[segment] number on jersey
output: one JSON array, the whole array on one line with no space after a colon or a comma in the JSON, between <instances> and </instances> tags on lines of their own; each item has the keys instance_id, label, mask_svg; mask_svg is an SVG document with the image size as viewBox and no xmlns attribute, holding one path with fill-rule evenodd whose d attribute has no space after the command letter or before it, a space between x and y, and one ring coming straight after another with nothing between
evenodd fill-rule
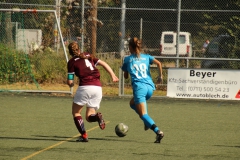
<instances>
[{"instance_id":1,"label":"number on jersey","mask_svg":"<svg viewBox=\"0 0 240 160\"><path fill-rule=\"evenodd\" d=\"M90 63L88 59L85 59L85 62L86 66L90 68L90 70L94 70L93 65L92 67L92 63Z\"/></svg>"},{"instance_id":2,"label":"number on jersey","mask_svg":"<svg viewBox=\"0 0 240 160\"><path fill-rule=\"evenodd\" d=\"M136 73L135 74L137 78L141 79L142 78L146 78L147 76L147 69L146 64L142 63L141 64L137 65L139 64L134 64L134 68L136 69Z\"/></svg>"}]
</instances>

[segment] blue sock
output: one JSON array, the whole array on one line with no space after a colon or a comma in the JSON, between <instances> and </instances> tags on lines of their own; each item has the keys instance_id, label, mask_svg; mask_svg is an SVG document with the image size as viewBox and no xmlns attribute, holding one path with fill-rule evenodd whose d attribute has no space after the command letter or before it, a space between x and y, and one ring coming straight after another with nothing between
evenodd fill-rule
<instances>
[{"instance_id":1,"label":"blue sock","mask_svg":"<svg viewBox=\"0 0 240 160\"><path fill-rule=\"evenodd\" d=\"M141 118L144 122L144 123L147 127L152 129L156 134L159 129L155 124L155 123L151 117L147 114L144 114ZM153 129L152 126L155 126Z\"/></svg>"}]
</instances>

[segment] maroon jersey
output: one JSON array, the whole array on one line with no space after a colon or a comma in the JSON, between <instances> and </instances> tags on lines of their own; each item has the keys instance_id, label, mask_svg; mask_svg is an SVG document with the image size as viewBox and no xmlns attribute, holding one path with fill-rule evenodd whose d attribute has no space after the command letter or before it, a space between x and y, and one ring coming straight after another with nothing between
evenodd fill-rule
<instances>
[{"instance_id":1,"label":"maroon jersey","mask_svg":"<svg viewBox=\"0 0 240 160\"><path fill-rule=\"evenodd\" d=\"M79 86L92 85L97 86L101 86L100 78L100 74L98 69L95 66L99 60L100 59L94 58L92 60L84 59L77 57L72 57L68 62L68 66L67 64L68 70L68 74L74 74L78 77L80 82L79 81ZM88 53L84 53L86 56L90 56L90 54Z\"/></svg>"}]
</instances>

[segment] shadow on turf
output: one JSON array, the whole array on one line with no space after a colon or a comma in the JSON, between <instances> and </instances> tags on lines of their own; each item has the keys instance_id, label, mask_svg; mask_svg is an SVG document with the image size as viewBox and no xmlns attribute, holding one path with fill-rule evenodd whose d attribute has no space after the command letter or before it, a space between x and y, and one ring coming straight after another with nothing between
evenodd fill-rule
<instances>
[{"instance_id":1,"label":"shadow on turf","mask_svg":"<svg viewBox=\"0 0 240 160\"><path fill-rule=\"evenodd\" d=\"M34 138L18 137L0 137L0 139L9 139L26 140L36 140L53 141L63 141L72 142L76 142L76 139L79 137L73 138L73 137L57 136L51 136L35 135L31 135L34 137L40 137L38 138ZM132 140L126 139L121 138L123 137L111 136L106 136L108 137L112 137L110 138L91 138L90 136L89 141L93 140L110 141L120 141L133 142L137 142ZM66 140L69 139L71 140Z\"/></svg>"},{"instance_id":2,"label":"shadow on turf","mask_svg":"<svg viewBox=\"0 0 240 160\"><path fill-rule=\"evenodd\" d=\"M113 137L111 138L90 138L92 137L88 138L90 142L91 141L94 140L92 141L96 140L99 141L97 140L102 141L114 141L129 142L137 142L132 140L126 139L124 139L120 137L114 136L107 136L109 137ZM76 139L71 139L73 140L69 140L68 142L76 142Z\"/></svg>"},{"instance_id":3,"label":"shadow on turf","mask_svg":"<svg viewBox=\"0 0 240 160\"><path fill-rule=\"evenodd\" d=\"M33 136L36 137L52 137L50 138L33 138L19 137L0 137L0 139L11 139L26 140L41 140L56 141L63 141L67 139L68 138L73 138L71 137L67 137L53 136ZM56 139L53 139L54 138Z\"/></svg>"},{"instance_id":4,"label":"shadow on turf","mask_svg":"<svg viewBox=\"0 0 240 160\"><path fill-rule=\"evenodd\" d=\"M222 147L227 147L240 148L240 146L232 146L220 145L215 145L213 146Z\"/></svg>"}]
</instances>

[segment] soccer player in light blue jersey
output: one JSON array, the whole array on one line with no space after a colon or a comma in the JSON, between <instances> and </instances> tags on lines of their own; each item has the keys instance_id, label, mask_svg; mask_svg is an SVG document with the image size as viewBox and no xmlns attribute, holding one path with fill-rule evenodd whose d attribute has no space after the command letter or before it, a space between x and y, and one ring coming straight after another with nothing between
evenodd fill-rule
<instances>
[{"instance_id":1,"label":"soccer player in light blue jersey","mask_svg":"<svg viewBox=\"0 0 240 160\"><path fill-rule=\"evenodd\" d=\"M155 64L156 64L159 72L158 83L162 83L163 76L162 75L162 67L160 62L152 56L150 55L141 53L141 42L137 39L139 38L135 37L129 40L129 49L131 53L131 55L127 57L125 57L123 64L122 69L124 72L124 78L127 79L130 74L133 93L133 97L130 101L130 106L139 116L143 121L145 126L144 129L147 130L150 128L152 130L157 134L156 139L154 143L160 143L164 135L162 131L157 126L154 121L148 114L147 100L149 100L150 99L152 95L154 90L156 89L151 76L150 71L150 65L154 63Z\"/></svg>"}]
</instances>

